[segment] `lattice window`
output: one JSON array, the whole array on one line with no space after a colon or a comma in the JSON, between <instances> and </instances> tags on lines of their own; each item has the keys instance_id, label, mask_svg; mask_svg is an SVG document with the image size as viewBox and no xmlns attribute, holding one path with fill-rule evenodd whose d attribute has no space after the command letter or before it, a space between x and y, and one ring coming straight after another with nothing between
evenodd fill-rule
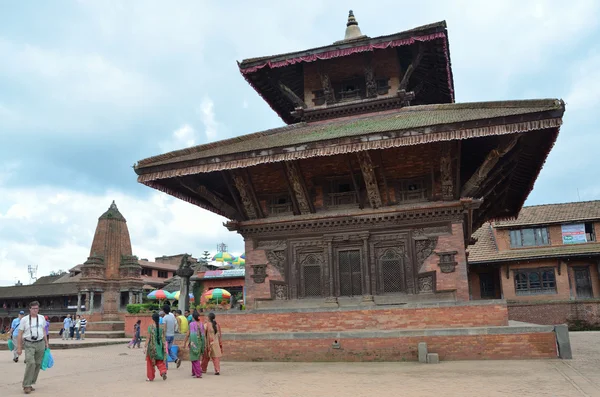
<instances>
[{"instance_id":1,"label":"lattice window","mask_svg":"<svg viewBox=\"0 0 600 397\"><path fill-rule=\"evenodd\" d=\"M515 271L514 275L515 283L515 290L517 295L526 295L545 294L556 293L556 283L554 269L521 269Z\"/></svg>"},{"instance_id":2,"label":"lattice window","mask_svg":"<svg viewBox=\"0 0 600 397\"><path fill-rule=\"evenodd\" d=\"M340 286L340 296L353 296L362 295L362 278L361 269L360 250L350 250L346 251L340 251L338 254L339 278Z\"/></svg>"},{"instance_id":3,"label":"lattice window","mask_svg":"<svg viewBox=\"0 0 600 397\"><path fill-rule=\"evenodd\" d=\"M303 266L304 286L304 296L309 297L321 297L321 270L320 266Z\"/></svg>"},{"instance_id":4,"label":"lattice window","mask_svg":"<svg viewBox=\"0 0 600 397\"><path fill-rule=\"evenodd\" d=\"M381 270L383 286L383 293L400 292L404 291L404 280L403 263L402 258L396 250L388 249L384 253L379 259L379 263Z\"/></svg>"}]
</instances>

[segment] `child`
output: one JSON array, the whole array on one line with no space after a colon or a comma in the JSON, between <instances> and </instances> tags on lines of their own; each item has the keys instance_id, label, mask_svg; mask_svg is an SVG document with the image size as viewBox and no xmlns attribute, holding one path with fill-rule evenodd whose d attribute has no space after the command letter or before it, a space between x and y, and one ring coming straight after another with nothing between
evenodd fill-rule
<instances>
[{"instance_id":1,"label":"child","mask_svg":"<svg viewBox=\"0 0 600 397\"><path fill-rule=\"evenodd\" d=\"M138 320L134 325L134 333L133 337L128 346L128 348L133 348L137 345L138 348L140 348L141 340L140 330L141 328L141 320Z\"/></svg>"}]
</instances>

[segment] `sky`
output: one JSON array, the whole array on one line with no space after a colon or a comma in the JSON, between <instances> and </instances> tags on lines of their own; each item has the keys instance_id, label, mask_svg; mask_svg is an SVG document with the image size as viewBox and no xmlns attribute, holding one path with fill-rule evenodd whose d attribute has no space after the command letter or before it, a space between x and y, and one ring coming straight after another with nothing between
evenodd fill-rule
<instances>
[{"instance_id":1,"label":"sky","mask_svg":"<svg viewBox=\"0 0 600 397\"><path fill-rule=\"evenodd\" d=\"M527 205L600 199L600 179L596 177L600 136L596 128L600 103L600 2L595 0L545 1L422 0L418 3L403 0L274 2L270 1L179 1L175 3L150 0L57 0L50 2L0 0L0 285L29 282L28 265L37 266L37 276L68 269L87 260L98 217L115 201L128 223L134 254L143 259L187 252L199 257L204 250L215 252L217 243L225 242L232 253L243 253L243 239L222 226L226 219L137 183L132 166L139 160L159 153L281 126L283 122L242 78L235 61L327 45L343 38L349 8L353 10L363 34L376 37L443 20L447 20L457 102L539 98L563 98L567 106L559 138L528 199Z\"/></svg>"}]
</instances>

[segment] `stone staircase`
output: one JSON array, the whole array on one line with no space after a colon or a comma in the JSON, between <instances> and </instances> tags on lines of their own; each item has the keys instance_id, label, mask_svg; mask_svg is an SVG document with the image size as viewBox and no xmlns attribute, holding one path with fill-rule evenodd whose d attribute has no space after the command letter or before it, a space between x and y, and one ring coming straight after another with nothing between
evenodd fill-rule
<instances>
[{"instance_id":1,"label":"stone staircase","mask_svg":"<svg viewBox=\"0 0 600 397\"><path fill-rule=\"evenodd\" d=\"M101 338L105 339L120 338L125 338L125 321L98 321L96 322L88 322L87 324L85 336L86 338ZM51 324L50 335L50 339L62 338L58 335L63 324Z\"/></svg>"}]
</instances>

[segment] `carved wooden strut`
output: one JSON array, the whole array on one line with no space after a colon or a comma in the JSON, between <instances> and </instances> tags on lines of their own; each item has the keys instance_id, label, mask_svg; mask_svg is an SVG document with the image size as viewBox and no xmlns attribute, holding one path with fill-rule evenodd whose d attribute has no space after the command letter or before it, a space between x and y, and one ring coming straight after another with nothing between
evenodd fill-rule
<instances>
[{"instance_id":1,"label":"carved wooden strut","mask_svg":"<svg viewBox=\"0 0 600 397\"><path fill-rule=\"evenodd\" d=\"M363 176L366 186L368 198L372 208L378 208L382 206L382 201L381 196L374 169L373 163L370 156L368 152L358 152L357 155Z\"/></svg>"}]
</instances>

